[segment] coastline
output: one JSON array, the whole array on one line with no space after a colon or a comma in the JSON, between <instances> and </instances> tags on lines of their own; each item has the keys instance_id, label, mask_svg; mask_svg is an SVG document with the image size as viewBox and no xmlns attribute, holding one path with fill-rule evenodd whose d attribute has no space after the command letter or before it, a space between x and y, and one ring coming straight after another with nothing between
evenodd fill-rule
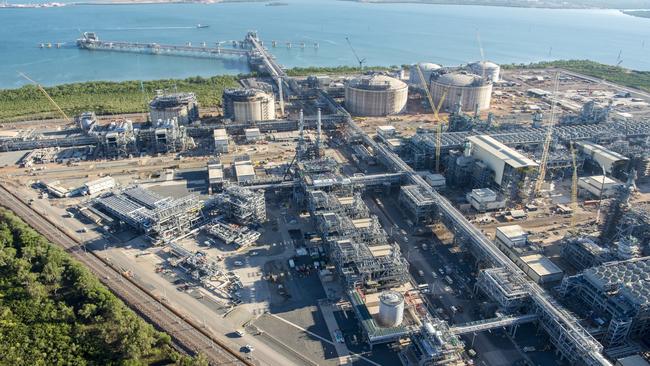
<instances>
[{"instance_id":1,"label":"coastline","mask_svg":"<svg viewBox=\"0 0 650 366\"><path fill-rule=\"evenodd\" d=\"M475 6L481 6L532 9L546 9L569 10L619 10L624 13L627 11L640 11L647 7L639 8L622 6L622 5L599 6L581 5L580 4L570 5L560 1L552 1L537 3L532 3L524 1L520 2L509 0L499 0L495 1L479 0L468 0L460 2L456 0L337 0L342 1L362 3L373 4L414 4L437 5ZM647 4L650 5L650 0Z\"/></svg>"}]
</instances>

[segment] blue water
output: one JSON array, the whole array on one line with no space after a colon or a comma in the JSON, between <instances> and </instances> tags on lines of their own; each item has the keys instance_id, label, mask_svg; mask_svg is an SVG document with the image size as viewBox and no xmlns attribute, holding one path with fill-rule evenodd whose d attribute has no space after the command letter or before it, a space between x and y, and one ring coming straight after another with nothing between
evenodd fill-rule
<instances>
[{"instance_id":1,"label":"blue water","mask_svg":"<svg viewBox=\"0 0 650 366\"><path fill-rule=\"evenodd\" d=\"M257 30L263 40L319 42L320 48L277 48L272 51L281 63L287 66L309 66L356 65L356 61L344 38L349 36L359 55L367 60L367 65L398 65L426 60L450 66L481 59L476 35L479 31L486 58L501 63L524 63L552 59L590 59L614 65L621 50L622 66L650 71L650 19L632 17L613 10L564 10L410 4L368 4L330 0L282 0L289 2L289 6L266 6L262 3L72 6L60 8L32 9L0 9L0 88L19 87L27 82L16 74L22 71L44 85L89 80L113 80L174 78L198 75L235 74L249 71L244 61L236 60L221 60L85 51L73 47L60 49L40 49L36 46L42 42L73 42L84 31L96 31L102 39L180 44L242 39L248 30ZM193 26L199 23L208 24L210 28L198 29Z\"/></svg>"}]
</instances>

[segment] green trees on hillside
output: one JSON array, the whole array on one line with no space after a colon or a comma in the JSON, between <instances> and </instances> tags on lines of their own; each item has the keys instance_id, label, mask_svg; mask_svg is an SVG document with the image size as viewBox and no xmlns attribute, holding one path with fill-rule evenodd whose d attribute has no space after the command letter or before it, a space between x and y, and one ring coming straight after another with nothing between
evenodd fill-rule
<instances>
[{"instance_id":1,"label":"green trees on hillside","mask_svg":"<svg viewBox=\"0 0 650 366\"><path fill-rule=\"evenodd\" d=\"M59 248L53 245L10 212L0 208L0 365L144 365L159 364L208 365L202 357L195 359L181 356L169 346L171 342L169 335L157 331L129 309L84 267Z\"/></svg>"}]
</instances>

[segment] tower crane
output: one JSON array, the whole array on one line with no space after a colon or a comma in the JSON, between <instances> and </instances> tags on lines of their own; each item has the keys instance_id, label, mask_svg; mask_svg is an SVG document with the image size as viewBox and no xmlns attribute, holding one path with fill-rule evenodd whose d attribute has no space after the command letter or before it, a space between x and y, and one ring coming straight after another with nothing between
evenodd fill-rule
<instances>
[{"instance_id":1,"label":"tower crane","mask_svg":"<svg viewBox=\"0 0 650 366\"><path fill-rule=\"evenodd\" d=\"M578 206L578 177L577 168L576 153L573 141L570 141L570 150L572 159L573 171L572 177L571 196L571 207L572 211L571 224L571 230L575 229L576 219L576 214Z\"/></svg>"},{"instance_id":2,"label":"tower crane","mask_svg":"<svg viewBox=\"0 0 650 366\"><path fill-rule=\"evenodd\" d=\"M539 168L539 175L535 184L532 199L536 198L540 192L546 176L547 166L550 149L550 145L552 140L554 124L555 124L556 104L556 100L559 82L559 73L556 73L554 79L554 88L553 97L551 101L551 114L549 123L544 142L542 155Z\"/></svg>"},{"instance_id":3,"label":"tower crane","mask_svg":"<svg viewBox=\"0 0 650 366\"><path fill-rule=\"evenodd\" d=\"M25 74L21 72L20 71L19 75L27 80L32 83L35 84L39 91L41 91L49 101L58 111L64 118L68 123L72 123L72 121L67 115L51 97L41 85L29 77Z\"/></svg>"},{"instance_id":4,"label":"tower crane","mask_svg":"<svg viewBox=\"0 0 650 366\"><path fill-rule=\"evenodd\" d=\"M440 172L440 162L442 138L442 122L439 117L439 112L445 99L447 95L448 89L445 89L437 105L435 105L426 80L422 71L418 63L416 68L421 84L422 88L424 89L430 105L434 115L434 123L437 122L436 127L436 158L435 162L436 172Z\"/></svg>"},{"instance_id":5,"label":"tower crane","mask_svg":"<svg viewBox=\"0 0 650 366\"><path fill-rule=\"evenodd\" d=\"M359 64L359 70L362 71L363 69L363 64L365 63L366 59L366 58L361 59L357 54L350 40L349 41L349 37L345 37L346 40L350 48L356 59Z\"/></svg>"}]
</instances>

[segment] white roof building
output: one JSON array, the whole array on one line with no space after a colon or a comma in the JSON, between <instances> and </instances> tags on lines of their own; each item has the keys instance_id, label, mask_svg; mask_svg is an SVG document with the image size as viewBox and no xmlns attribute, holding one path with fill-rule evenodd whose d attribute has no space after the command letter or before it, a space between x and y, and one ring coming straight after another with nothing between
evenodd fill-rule
<instances>
[{"instance_id":1,"label":"white roof building","mask_svg":"<svg viewBox=\"0 0 650 366\"><path fill-rule=\"evenodd\" d=\"M583 141L575 143L580 147L582 152L589 156L595 161L602 167L604 168L607 173L611 173L614 165L620 162L628 161L629 159L623 155L616 152L610 150L600 145L587 141Z\"/></svg>"},{"instance_id":2,"label":"white roof building","mask_svg":"<svg viewBox=\"0 0 650 366\"><path fill-rule=\"evenodd\" d=\"M608 177L601 175L596 176L592 176L579 178L578 184L579 188L587 191L597 197L601 197L601 193L605 197L609 197L615 194L618 188L623 186L623 183L619 182Z\"/></svg>"},{"instance_id":3,"label":"white roof building","mask_svg":"<svg viewBox=\"0 0 650 366\"><path fill-rule=\"evenodd\" d=\"M524 155L489 136L485 135L469 136L468 140L471 144L471 156L484 162L489 168L495 172L494 181L501 186L505 172L510 169L516 170L530 168L537 168L538 164Z\"/></svg>"}]
</instances>

